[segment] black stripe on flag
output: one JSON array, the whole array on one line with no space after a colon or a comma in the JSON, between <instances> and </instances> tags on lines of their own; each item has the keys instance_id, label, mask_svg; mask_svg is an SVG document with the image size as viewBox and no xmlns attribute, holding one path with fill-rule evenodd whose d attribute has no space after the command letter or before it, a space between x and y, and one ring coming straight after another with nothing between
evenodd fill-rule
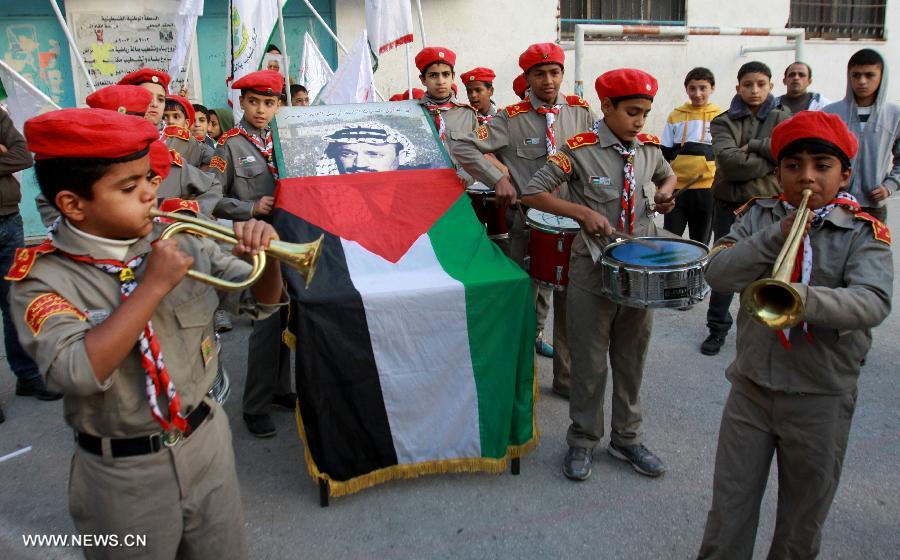
<instances>
[{"instance_id":1,"label":"black stripe on flag","mask_svg":"<svg viewBox=\"0 0 900 560\"><path fill-rule=\"evenodd\" d=\"M284 210L275 209L274 225L283 241L308 242L325 233L323 249L312 284L306 289L302 278L293 270L286 273L291 300L291 330L296 336L296 386L308 445L319 471L338 481L347 480L397 463L361 295L352 285L340 238Z\"/></svg>"}]
</instances>

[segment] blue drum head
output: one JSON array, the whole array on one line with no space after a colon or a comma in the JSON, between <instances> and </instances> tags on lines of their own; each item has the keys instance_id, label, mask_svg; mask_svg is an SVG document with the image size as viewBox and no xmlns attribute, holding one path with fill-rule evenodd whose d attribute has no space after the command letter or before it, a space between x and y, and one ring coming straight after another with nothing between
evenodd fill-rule
<instances>
[{"instance_id":1,"label":"blue drum head","mask_svg":"<svg viewBox=\"0 0 900 560\"><path fill-rule=\"evenodd\" d=\"M699 244L684 240L660 238L648 238L647 240L655 246L653 247L630 240L619 242L609 248L608 254L612 259L625 264L649 267L665 267L681 265L695 262L706 257L708 253L707 249Z\"/></svg>"}]
</instances>

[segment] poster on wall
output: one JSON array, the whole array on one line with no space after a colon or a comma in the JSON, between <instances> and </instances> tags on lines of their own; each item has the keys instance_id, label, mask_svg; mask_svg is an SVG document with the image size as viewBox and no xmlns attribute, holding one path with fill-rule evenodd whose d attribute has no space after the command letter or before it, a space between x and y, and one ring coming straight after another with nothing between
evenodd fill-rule
<instances>
[{"instance_id":1,"label":"poster on wall","mask_svg":"<svg viewBox=\"0 0 900 560\"><path fill-rule=\"evenodd\" d=\"M0 25L0 52L5 63L59 106L73 106L75 98L71 83L71 69L65 39L55 21L50 22L36 18L25 18L13 20L6 17Z\"/></svg>"},{"instance_id":2,"label":"poster on wall","mask_svg":"<svg viewBox=\"0 0 900 560\"><path fill-rule=\"evenodd\" d=\"M148 11L138 14L119 14L80 12L74 10L69 12L70 25L81 55L97 88L114 84L123 76L142 67L149 67L166 71L176 48L175 12L167 13ZM89 84L80 71L76 76L76 95L78 100L83 100L90 92Z\"/></svg>"},{"instance_id":3,"label":"poster on wall","mask_svg":"<svg viewBox=\"0 0 900 560\"><path fill-rule=\"evenodd\" d=\"M279 110L276 120L277 134L281 157L279 166L282 177L302 177L413 169L433 169L450 167L441 145L435 138L432 125L420 106L414 102L392 102L342 105L302 107L285 107Z\"/></svg>"}]
</instances>

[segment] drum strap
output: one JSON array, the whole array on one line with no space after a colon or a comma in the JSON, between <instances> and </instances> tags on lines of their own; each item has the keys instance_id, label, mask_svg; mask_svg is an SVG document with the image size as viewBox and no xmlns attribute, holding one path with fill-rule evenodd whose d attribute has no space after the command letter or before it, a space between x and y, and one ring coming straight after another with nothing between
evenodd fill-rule
<instances>
[{"instance_id":1,"label":"drum strap","mask_svg":"<svg viewBox=\"0 0 900 560\"><path fill-rule=\"evenodd\" d=\"M542 106L536 109L539 114L545 115L546 121L546 139L548 156L552 156L556 154L557 150L554 129L554 125L556 118L559 113L561 105L555 105L551 106Z\"/></svg>"},{"instance_id":2,"label":"drum strap","mask_svg":"<svg viewBox=\"0 0 900 560\"><path fill-rule=\"evenodd\" d=\"M634 159L636 152L636 147L632 144L628 149L620 144L616 144L612 146L622 157L625 161L623 177L624 182L622 191L620 216L619 220L618 229L627 233L632 234L634 230L635 213L634 204L635 183L634 170Z\"/></svg>"},{"instance_id":3,"label":"drum strap","mask_svg":"<svg viewBox=\"0 0 900 560\"><path fill-rule=\"evenodd\" d=\"M808 286L810 281L813 264L813 251L809 234L804 236L801 248L798 252L791 275L791 282L798 282ZM813 211L812 227L818 227L836 206L842 206L853 212L859 212L859 204L853 195L845 192L840 192L826 205ZM790 336L790 329L784 329L778 333L781 344L787 349L791 349ZM804 320L801 324L808 342L812 343L812 335L809 331L808 325ZM782 193L780 200L787 211L794 211L796 208L788 202Z\"/></svg>"}]
</instances>

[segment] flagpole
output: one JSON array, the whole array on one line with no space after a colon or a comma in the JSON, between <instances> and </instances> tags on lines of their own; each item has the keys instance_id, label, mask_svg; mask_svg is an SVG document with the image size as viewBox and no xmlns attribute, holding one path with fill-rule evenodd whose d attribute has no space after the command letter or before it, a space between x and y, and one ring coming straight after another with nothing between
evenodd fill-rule
<instances>
[{"instance_id":1,"label":"flagpole","mask_svg":"<svg viewBox=\"0 0 900 560\"><path fill-rule=\"evenodd\" d=\"M286 40L283 13L283 6L282 1L278 0L279 12L279 24L280 34L283 51L282 61L285 80L285 87L287 104L290 108L292 104L290 89L289 56L287 55L288 51Z\"/></svg>"},{"instance_id":2,"label":"flagpole","mask_svg":"<svg viewBox=\"0 0 900 560\"><path fill-rule=\"evenodd\" d=\"M57 4L56 0L50 0L50 2L69 44L71 52L77 60L85 76L92 91L96 91L96 87L82 57L81 56L74 38Z\"/></svg>"},{"instance_id":3,"label":"flagpole","mask_svg":"<svg viewBox=\"0 0 900 560\"><path fill-rule=\"evenodd\" d=\"M304 2L308 8L333 39L344 54L348 54L348 50L339 39L334 32L311 3L310 0L304 0ZM373 88L377 96L384 102L384 98L375 86L373 81Z\"/></svg>"},{"instance_id":4,"label":"flagpole","mask_svg":"<svg viewBox=\"0 0 900 560\"><path fill-rule=\"evenodd\" d=\"M412 85L411 64L411 58L410 43L405 43L406 53L406 62L407 84L407 89L410 101L413 99Z\"/></svg>"},{"instance_id":5,"label":"flagpole","mask_svg":"<svg viewBox=\"0 0 900 560\"><path fill-rule=\"evenodd\" d=\"M416 0L416 3L418 11L418 16L422 38L423 44L423 48L428 45L425 31L424 22L424 18L421 4L421 0Z\"/></svg>"},{"instance_id":6,"label":"flagpole","mask_svg":"<svg viewBox=\"0 0 900 560\"><path fill-rule=\"evenodd\" d=\"M194 17L194 33L191 38L191 42L187 51L186 61L184 65L185 69L185 73L182 86L185 92L189 94L188 88L191 64L192 62L192 53L196 37L196 31L197 17ZM184 97L188 98L188 94Z\"/></svg>"}]
</instances>

